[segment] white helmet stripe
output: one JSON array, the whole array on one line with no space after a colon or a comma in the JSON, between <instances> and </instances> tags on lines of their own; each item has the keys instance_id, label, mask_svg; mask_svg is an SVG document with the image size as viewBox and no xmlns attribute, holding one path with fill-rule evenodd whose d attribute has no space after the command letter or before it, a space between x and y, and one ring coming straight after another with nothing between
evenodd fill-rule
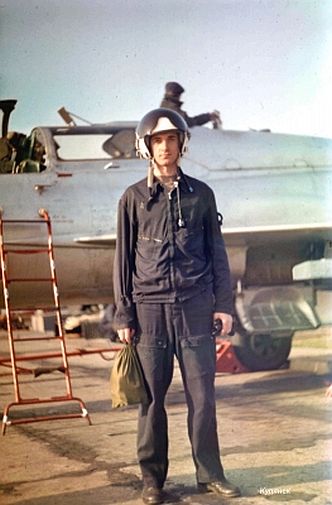
<instances>
[{"instance_id":1,"label":"white helmet stripe","mask_svg":"<svg viewBox=\"0 0 332 505\"><path fill-rule=\"evenodd\" d=\"M177 126L172 123L168 117L160 117L156 125L149 134L152 135L158 132L160 132L172 130L177 130Z\"/></svg>"}]
</instances>

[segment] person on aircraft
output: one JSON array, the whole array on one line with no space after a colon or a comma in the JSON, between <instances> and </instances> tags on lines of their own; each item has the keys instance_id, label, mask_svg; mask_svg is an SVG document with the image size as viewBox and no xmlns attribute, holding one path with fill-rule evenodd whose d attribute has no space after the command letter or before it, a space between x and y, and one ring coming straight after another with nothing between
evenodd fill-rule
<instances>
[{"instance_id":1,"label":"person on aircraft","mask_svg":"<svg viewBox=\"0 0 332 505\"><path fill-rule=\"evenodd\" d=\"M214 193L205 183L183 173L179 165L179 160L186 150L189 137L188 125L178 113L168 109L160 108L151 111L142 118L136 129L136 146L141 157L149 160L148 177L128 187L119 201L114 275L115 311L113 323L121 342L136 346L149 394L149 403L139 405L137 448L143 483L142 499L145 504L156 505L164 502L163 487L168 473L168 447L167 416L164 403L172 378L175 355L179 363L188 407L188 430L196 472L197 485L201 492L213 492L222 497L229 498L240 496L240 490L226 479L220 457L217 429L215 393L216 346L212 328L217 322L222 324L222 335L227 335L232 329L232 293L228 260L219 223Z\"/></svg>"},{"instance_id":2,"label":"person on aircraft","mask_svg":"<svg viewBox=\"0 0 332 505\"><path fill-rule=\"evenodd\" d=\"M23 147L27 137L25 134L10 131L6 133L6 135L0 139L0 172L9 173L13 171L14 167L18 165L22 160L24 151Z\"/></svg>"},{"instance_id":3,"label":"person on aircraft","mask_svg":"<svg viewBox=\"0 0 332 505\"><path fill-rule=\"evenodd\" d=\"M190 117L188 115L182 108L183 103L181 100L181 95L185 90L179 83L175 82L167 82L165 86L165 93L160 105L160 107L170 109L175 111L179 113L185 120L187 124L190 128L196 126L201 126L211 121L214 128L220 128L222 123L221 122L220 115L218 111L214 111L210 113L206 113L200 114L196 116Z\"/></svg>"}]
</instances>

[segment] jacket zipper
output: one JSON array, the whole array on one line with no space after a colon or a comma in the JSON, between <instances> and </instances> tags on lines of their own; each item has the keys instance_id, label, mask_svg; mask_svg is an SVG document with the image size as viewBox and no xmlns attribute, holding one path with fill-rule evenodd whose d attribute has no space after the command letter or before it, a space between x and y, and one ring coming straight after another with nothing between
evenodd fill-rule
<instances>
[{"instance_id":1,"label":"jacket zipper","mask_svg":"<svg viewBox=\"0 0 332 505\"><path fill-rule=\"evenodd\" d=\"M175 271L174 264L175 244L174 229L173 208L172 201L173 203L172 194L175 188L173 188L168 194L167 204L168 214L168 230L169 240L170 248L169 246L170 255L169 253L170 259L170 270L169 268L170 276L170 286L173 293L175 289Z\"/></svg>"}]
</instances>

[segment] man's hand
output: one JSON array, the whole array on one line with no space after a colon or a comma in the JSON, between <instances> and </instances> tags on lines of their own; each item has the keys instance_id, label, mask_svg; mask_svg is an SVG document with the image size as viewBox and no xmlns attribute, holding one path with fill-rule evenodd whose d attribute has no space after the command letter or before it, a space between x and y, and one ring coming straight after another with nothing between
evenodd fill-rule
<instances>
[{"instance_id":1,"label":"man's hand","mask_svg":"<svg viewBox=\"0 0 332 505\"><path fill-rule=\"evenodd\" d=\"M119 338L123 344L124 343L131 344L133 337L135 333L135 330L131 328L123 328L125 329L121 329L117 330L117 331Z\"/></svg>"},{"instance_id":2,"label":"man's hand","mask_svg":"<svg viewBox=\"0 0 332 505\"><path fill-rule=\"evenodd\" d=\"M211 121L217 121L219 120L220 122L220 115L219 111L214 110L214 111L210 113L210 117Z\"/></svg>"},{"instance_id":3,"label":"man's hand","mask_svg":"<svg viewBox=\"0 0 332 505\"><path fill-rule=\"evenodd\" d=\"M213 315L213 320L215 321L219 319L220 320L222 324L222 328L221 335L222 336L226 337L231 332L233 323L233 319L231 315L226 313L221 313L215 312Z\"/></svg>"},{"instance_id":4,"label":"man's hand","mask_svg":"<svg viewBox=\"0 0 332 505\"><path fill-rule=\"evenodd\" d=\"M221 129L222 127L222 121L220 116L220 112L215 110L216 111L211 112L210 115L210 120L213 124L213 128L216 129Z\"/></svg>"}]
</instances>

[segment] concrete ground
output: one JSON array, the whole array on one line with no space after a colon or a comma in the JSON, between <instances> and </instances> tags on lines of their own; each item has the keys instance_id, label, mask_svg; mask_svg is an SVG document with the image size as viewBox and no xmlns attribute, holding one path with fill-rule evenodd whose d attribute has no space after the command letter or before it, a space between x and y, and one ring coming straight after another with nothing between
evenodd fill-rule
<instances>
[{"instance_id":1,"label":"concrete ground","mask_svg":"<svg viewBox=\"0 0 332 505\"><path fill-rule=\"evenodd\" d=\"M276 503L323 505L332 504L332 398L325 397L325 389L332 379L332 330L327 329L308 334L297 334L290 357L290 367L282 370L231 375L219 373L216 378L217 409L223 462L228 478L241 487L243 497L232 500L235 505L265 505ZM133 407L112 410L109 389L109 378L112 361L106 361L96 354L70 358L74 394L85 401L92 419L91 427L85 419L69 419L9 426L0 440L0 505L83 505L140 504L141 485L135 450L137 408ZM168 395L169 430L170 434L170 461L169 478L166 485L167 503L186 503L194 505L231 503L210 494L203 495L196 493L194 471L186 430L186 407L179 373L176 368L174 380ZM63 376L59 371L35 378L30 374L21 376L23 396L40 396L44 394L63 394ZM1 409L14 399L11 375L0 367ZM109 345L107 340L72 338L68 340L68 349L83 348L104 348ZM14 407L9 414L13 418L23 414L33 415L38 407ZM6 334L0 333L0 355L7 351ZM42 343L41 350L53 350L54 341ZM59 411L60 405L51 404L47 413ZM78 410L77 404L66 404L66 409Z\"/></svg>"}]
</instances>

